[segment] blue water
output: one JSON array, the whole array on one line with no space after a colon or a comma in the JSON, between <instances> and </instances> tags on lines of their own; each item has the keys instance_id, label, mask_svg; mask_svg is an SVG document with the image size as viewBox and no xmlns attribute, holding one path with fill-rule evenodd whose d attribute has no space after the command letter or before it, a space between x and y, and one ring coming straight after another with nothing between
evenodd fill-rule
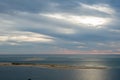
<instances>
[{"instance_id":1,"label":"blue water","mask_svg":"<svg viewBox=\"0 0 120 80\"><path fill-rule=\"evenodd\" d=\"M0 67L0 80L28 80L26 79L31 78L33 80L120 80L120 55L0 55L0 62L23 62L32 63L49 64L59 64L72 65L79 66L84 65L101 66L106 66L111 68L109 69L71 69L73 70L67 69L49 69L45 68L27 67L10 67L6 66Z\"/></svg>"}]
</instances>

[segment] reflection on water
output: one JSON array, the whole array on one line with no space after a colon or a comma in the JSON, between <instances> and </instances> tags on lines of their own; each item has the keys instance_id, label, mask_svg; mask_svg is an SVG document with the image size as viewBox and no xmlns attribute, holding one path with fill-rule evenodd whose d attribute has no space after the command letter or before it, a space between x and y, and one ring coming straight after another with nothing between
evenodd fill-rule
<instances>
[{"instance_id":1,"label":"reflection on water","mask_svg":"<svg viewBox=\"0 0 120 80\"><path fill-rule=\"evenodd\" d=\"M79 71L79 70L75 72L77 80L106 80L107 75L106 71L102 70L94 70L90 69L88 70L83 70Z\"/></svg>"},{"instance_id":2,"label":"reflection on water","mask_svg":"<svg viewBox=\"0 0 120 80\"><path fill-rule=\"evenodd\" d=\"M26 79L31 78L33 80L120 80L120 78L119 73L120 75L120 70L118 69L111 69L105 70L107 69L103 70L105 69L77 69L73 70L69 69L71 70L67 69L69 70L64 69L66 70L62 69L49 69L43 68L27 67L0 67L0 80L28 80Z\"/></svg>"},{"instance_id":3,"label":"reflection on water","mask_svg":"<svg viewBox=\"0 0 120 80\"><path fill-rule=\"evenodd\" d=\"M107 70L101 69L84 69L80 70L75 70L74 75L76 76L76 80L106 80L106 78L108 75ZM83 65L90 66L105 66L106 63L104 62L99 62L91 61L89 62L84 62L80 63Z\"/></svg>"}]
</instances>

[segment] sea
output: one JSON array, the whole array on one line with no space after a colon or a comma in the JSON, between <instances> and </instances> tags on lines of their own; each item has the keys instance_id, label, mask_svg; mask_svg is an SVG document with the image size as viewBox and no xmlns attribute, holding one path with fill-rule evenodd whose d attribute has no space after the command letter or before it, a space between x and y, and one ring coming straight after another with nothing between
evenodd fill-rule
<instances>
[{"instance_id":1,"label":"sea","mask_svg":"<svg viewBox=\"0 0 120 80\"><path fill-rule=\"evenodd\" d=\"M32 67L14 66L0 66L0 80L120 80L120 55L116 54L69 54L71 55L65 54L18 54L15 54L11 55L0 55L0 62L12 62L29 63L46 64L53 64L64 65L81 66L101 66L110 67L107 69L55 69L35 67L31 66Z\"/></svg>"}]
</instances>

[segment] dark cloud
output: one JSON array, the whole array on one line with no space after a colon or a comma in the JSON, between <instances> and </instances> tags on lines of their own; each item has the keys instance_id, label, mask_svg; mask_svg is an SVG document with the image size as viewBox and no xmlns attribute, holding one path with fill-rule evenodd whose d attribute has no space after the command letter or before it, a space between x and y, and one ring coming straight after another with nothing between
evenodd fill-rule
<instances>
[{"instance_id":1,"label":"dark cloud","mask_svg":"<svg viewBox=\"0 0 120 80\"><path fill-rule=\"evenodd\" d=\"M91 1L87 0L67 0L69 1L63 0L23 0L25 1L15 0L10 1L8 0L0 0L0 11L3 12L7 12L18 11L33 12L33 13L36 12L43 12L41 11L46 12L48 12L56 10L57 11L63 12L68 11L73 12L73 9L76 9L74 8L80 5L78 4L82 2L83 3L91 4L102 3L108 3L116 7L119 7L119 0L118 2L115 0L116 1L106 0L99 0L101 1L97 0L89 0Z\"/></svg>"},{"instance_id":2,"label":"dark cloud","mask_svg":"<svg viewBox=\"0 0 120 80\"><path fill-rule=\"evenodd\" d=\"M48 1L50 0L43 1L45 0L33 0L35 1L31 0L23 0L25 1L15 0L10 1L8 0L0 0L1 3L0 4L1 9L0 10L2 12L9 12L7 13L17 11L30 12L34 12L32 13L39 12L49 10L49 9L46 8L52 7L48 4L52 3Z\"/></svg>"}]
</instances>

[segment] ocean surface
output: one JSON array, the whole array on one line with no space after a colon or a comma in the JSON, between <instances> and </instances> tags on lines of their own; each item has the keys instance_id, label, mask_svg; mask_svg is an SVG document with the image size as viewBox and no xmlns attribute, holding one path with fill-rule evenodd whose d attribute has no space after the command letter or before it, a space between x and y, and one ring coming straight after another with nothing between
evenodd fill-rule
<instances>
[{"instance_id":1,"label":"ocean surface","mask_svg":"<svg viewBox=\"0 0 120 80\"><path fill-rule=\"evenodd\" d=\"M24 67L6 66L0 66L0 80L29 80L27 79L31 78L31 80L120 80L120 55L86 55L88 54L80 55L33 55L29 55L25 54L27 55L0 55L0 62L18 62L31 63L48 64L53 64L66 65L83 66L101 66L110 67L107 69L51 69L47 68L29 67Z\"/></svg>"}]
</instances>

